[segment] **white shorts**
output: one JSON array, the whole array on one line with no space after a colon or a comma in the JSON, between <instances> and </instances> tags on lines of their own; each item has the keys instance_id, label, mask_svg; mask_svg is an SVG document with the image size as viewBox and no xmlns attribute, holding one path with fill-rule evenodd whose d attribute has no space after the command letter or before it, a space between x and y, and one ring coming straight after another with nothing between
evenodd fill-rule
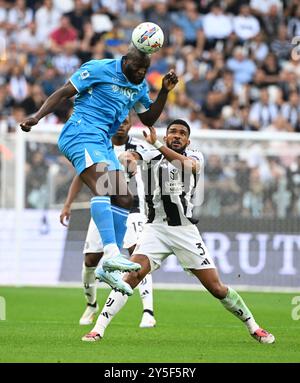
<instances>
[{"instance_id":1,"label":"white shorts","mask_svg":"<svg viewBox=\"0 0 300 383\"><path fill-rule=\"evenodd\" d=\"M135 245L137 245L136 244L146 222L147 222L147 218L144 214L138 213L131 213L128 215L127 224L127 229L124 237L124 241L123 248L127 249Z\"/></svg>"},{"instance_id":2,"label":"white shorts","mask_svg":"<svg viewBox=\"0 0 300 383\"><path fill-rule=\"evenodd\" d=\"M145 224L142 232L138 239L138 241L133 254L141 254L146 256L150 259L151 271L153 271L161 266L162 261L172 254L174 254L177 258L184 270L195 269L208 269L215 268L215 264L210 256L207 248L203 241L197 228L195 225L179 226L170 226L160 223L152 223L148 224Z\"/></svg>"},{"instance_id":3,"label":"white shorts","mask_svg":"<svg viewBox=\"0 0 300 383\"><path fill-rule=\"evenodd\" d=\"M140 213L129 213L127 221L127 229L125 234L123 248L127 249L131 247L137 243L138 237L142 230L144 225L147 220L146 216ZM99 253L103 252L103 244L98 230L92 218L89 224L85 243L83 251L83 254L90 253Z\"/></svg>"}]
</instances>

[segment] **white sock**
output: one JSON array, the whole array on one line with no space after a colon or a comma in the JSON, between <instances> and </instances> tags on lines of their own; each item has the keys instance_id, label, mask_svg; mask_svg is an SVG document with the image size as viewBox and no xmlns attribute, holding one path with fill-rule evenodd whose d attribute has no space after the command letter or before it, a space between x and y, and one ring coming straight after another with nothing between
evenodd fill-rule
<instances>
[{"instance_id":1,"label":"white sock","mask_svg":"<svg viewBox=\"0 0 300 383\"><path fill-rule=\"evenodd\" d=\"M82 271L82 280L84 288L84 292L86 299L87 303L93 305L96 301L96 292L97 286L96 288L95 271L96 267L87 267L84 262L83 264Z\"/></svg>"},{"instance_id":2,"label":"white sock","mask_svg":"<svg viewBox=\"0 0 300 383\"><path fill-rule=\"evenodd\" d=\"M241 320L247 327L250 333L253 334L259 327L254 318L252 314L239 294L232 288L228 287L228 291L227 295L224 299L220 300L224 307L233 314Z\"/></svg>"},{"instance_id":3,"label":"white sock","mask_svg":"<svg viewBox=\"0 0 300 383\"><path fill-rule=\"evenodd\" d=\"M126 303L128 299L128 296L121 293L120 292L112 291L109 296L102 310L92 331L98 333L103 338L104 334L106 328L109 324L113 318L121 309Z\"/></svg>"},{"instance_id":4,"label":"white sock","mask_svg":"<svg viewBox=\"0 0 300 383\"><path fill-rule=\"evenodd\" d=\"M148 274L140 283L138 286L140 295L142 302L143 306L143 310L147 310L152 312L153 314L153 294L152 279L152 275Z\"/></svg>"},{"instance_id":5,"label":"white sock","mask_svg":"<svg viewBox=\"0 0 300 383\"><path fill-rule=\"evenodd\" d=\"M103 260L106 260L113 257L120 255L120 251L117 245L113 243L111 243L109 244L104 246L104 251Z\"/></svg>"}]
</instances>

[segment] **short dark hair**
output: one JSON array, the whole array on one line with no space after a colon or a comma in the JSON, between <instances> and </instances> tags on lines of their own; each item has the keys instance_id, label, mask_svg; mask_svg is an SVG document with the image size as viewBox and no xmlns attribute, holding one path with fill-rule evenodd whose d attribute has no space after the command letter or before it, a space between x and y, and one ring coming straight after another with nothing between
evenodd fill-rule
<instances>
[{"instance_id":1,"label":"short dark hair","mask_svg":"<svg viewBox=\"0 0 300 383\"><path fill-rule=\"evenodd\" d=\"M132 44L131 44L125 57L128 60L151 63L149 62L152 60L150 59L150 55L140 51Z\"/></svg>"},{"instance_id":2,"label":"short dark hair","mask_svg":"<svg viewBox=\"0 0 300 383\"><path fill-rule=\"evenodd\" d=\"M168 133L169 128L173 125L182 125L186 127L188 131L188 135L190 136L191 129L190 128L189 124L185 121L181 119L176 119L169 123L169 125L168 125L166 130Z\"/></svg>"}]
</instances>

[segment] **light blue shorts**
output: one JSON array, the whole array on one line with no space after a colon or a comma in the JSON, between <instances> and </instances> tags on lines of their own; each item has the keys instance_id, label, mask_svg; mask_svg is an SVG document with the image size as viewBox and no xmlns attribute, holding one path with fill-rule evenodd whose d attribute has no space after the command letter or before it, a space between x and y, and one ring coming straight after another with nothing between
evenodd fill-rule
<instances>
[{"instance_id":1,"label":"light blue shorts","mask_svg":"<svg viewBox=\"0 0 300 383\"><path fill-rule=\"evenodd\" d=\"M58 146L60 150L72 164L76 170L77 174L82 173L87 168L96 163L107 163L108 171L119 170L123 170L122 166L118 160L114 151L111 140L106 131L99 128L93 128L93 130L88 126L86 125L84 121L80 120L78 122L69 120L65 125L58 140Z\"/></svg>"}]
</instances>

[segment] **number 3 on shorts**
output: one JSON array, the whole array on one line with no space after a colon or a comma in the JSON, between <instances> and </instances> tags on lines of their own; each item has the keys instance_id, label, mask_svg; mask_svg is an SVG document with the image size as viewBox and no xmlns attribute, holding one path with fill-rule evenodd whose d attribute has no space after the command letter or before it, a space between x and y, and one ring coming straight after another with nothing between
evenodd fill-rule
<instances>
[{"instance_id":1,"label":"number 3 on shorts","mask_svg":"<svg viewBox=\"0 0 300 383\"><path fill-rule=\"evenodd\" d=\"M200 242L196 243L197 248L200 249L199 255L201 256L205 255L205 251L202 245L202 243L198 243Z\"/></svg>"}]
</instances>

